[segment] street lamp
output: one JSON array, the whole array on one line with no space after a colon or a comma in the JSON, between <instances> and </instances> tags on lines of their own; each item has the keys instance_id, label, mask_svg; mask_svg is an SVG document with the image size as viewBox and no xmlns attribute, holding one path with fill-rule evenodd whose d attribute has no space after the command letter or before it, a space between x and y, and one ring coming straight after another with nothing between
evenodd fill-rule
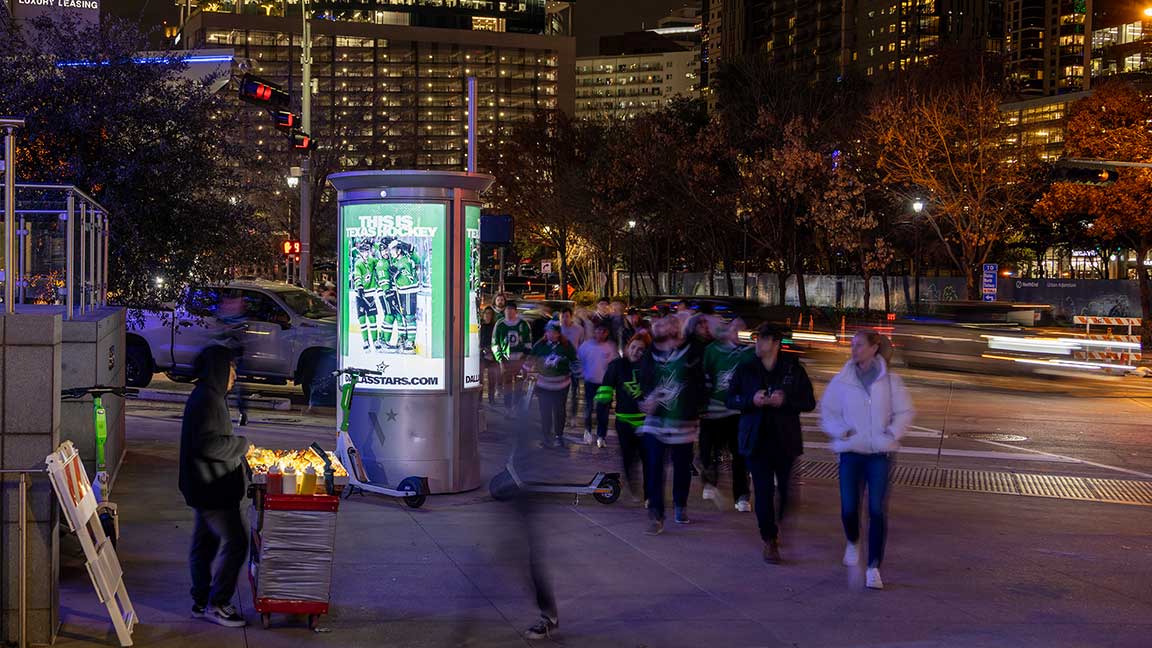
<instances>
[{"instance_id":1,"label":"street lamp","mask_svg":"<svg viewBox=\"0 0 1152 648\"><path fill-rule=\"evenodd\" d=\"M629 279L629 307L634 303L635 286L634 267L634 231L637 224L636 220L629 220L627 223L629 231L628 239L629 257L628 263Z\"/></svg>"},{"instance_id":2,"label":"street lamp","mask_svg":"<svg viewBox=\"0 0 1152 648\"><path fill-rule=\"evenodd\" d=\"M912 202L912 208L914 212L918 214L922 212L925 206L923 200L917 199Z\"/></svg>"},{"instance_id":3,"label":"street lamp","mask_svg":"<svg viewBox=\"0 0 1152 648\"><path fill-rule=\"evenodd\" d=\"M299 176L294 176L290 175L286 177L287 186L292 189L297 189L300 183L300 180Z\"/></svg>"},{"instance_id":4,"label":"street lamp","mask_svg":"<svg viewBox=\"0 0 1152 648\"><path fill-rule=\"evenodd\" d=\"M1152 7L1148 7L1143 10L1143 14L1148 17L1152 17Z\"/></svg>"}]
</instances>

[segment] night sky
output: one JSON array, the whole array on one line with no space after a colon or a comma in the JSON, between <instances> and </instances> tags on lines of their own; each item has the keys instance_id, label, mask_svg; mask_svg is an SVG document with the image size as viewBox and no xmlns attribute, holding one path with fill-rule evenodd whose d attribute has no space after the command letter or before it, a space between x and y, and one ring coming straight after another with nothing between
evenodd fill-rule
<instances>
[{"instance_id":1,"label":"night sky","mask_svg":"<svg viewBox=\"0 0 1152 648\"><path fill-rule=\"evenodd\" d=\"M686 0L575 0L576 26L579 55L595 55L600 35L639 30L644 23L652 27L656 20L664 16L671 10L686 4ZM165 20L174 25L180 16L173 0L103 0L102 5L105 12L131 18L142 16L142 24L146 26L158 26Z\"/></svg>"}]
</instances>

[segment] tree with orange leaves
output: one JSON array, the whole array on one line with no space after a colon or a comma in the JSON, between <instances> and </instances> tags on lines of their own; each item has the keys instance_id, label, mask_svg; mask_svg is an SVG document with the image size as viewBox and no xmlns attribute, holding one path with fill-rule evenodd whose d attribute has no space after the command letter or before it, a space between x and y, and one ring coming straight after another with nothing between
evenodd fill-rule
<instances>
[{"instance_id":1,"label":"tree with orange leaves","mask_svg":"<svg viewBox=\"0 0 1152 648\"><path fill-rule=\"evenodd\" d=\"M1034 213L1055 222L1070 216L1086 217L1085 232L1102 243L1123 245L1136 251L1136 274L1140 289L1142 320L1141 342L1144 349L1152 349L1152 284L1145 264L1152 246L1152 169L1121 168L1116 183L1107 186L1056 182L1035 206ZM1152 163L1152 130L1148 126L1152 113L1152 93L1144 92L1127 83L1111 83L1099 86L1091 96L1076 102L1070 111L1065 151L1068 158L1141 163Z\"/></svg>"}]
</instances>

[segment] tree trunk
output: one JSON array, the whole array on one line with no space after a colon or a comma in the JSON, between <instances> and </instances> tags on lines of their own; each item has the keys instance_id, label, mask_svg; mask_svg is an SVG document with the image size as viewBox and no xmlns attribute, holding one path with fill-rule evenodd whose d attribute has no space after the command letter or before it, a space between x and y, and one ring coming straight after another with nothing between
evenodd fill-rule
<instances>
[{"instance_id":1,"label":"tree trunk","mask_svg":"<svg viewBox=\"0 0 1152 648\"><path fill-rule=\"evenodd\" d=\"M797 281L797 291L799 304L801 311L805 311L808 307L804 277L804 273L802 269L797 269L796 275Z\"/></svg>"},{"instance_id":2,"label":"tree trunk","mask_svg":"<svg viewBox=\"0 0 1152 648\"><path fill-rule=\"evenodd\" d=\"M906 313L910 313L914 312L914 304L910 290L909 276L907 274L903 274L902 279L902 285L904 296Z\"/></svg>"},{"instance_id":3,"label":"tree trunk","mask_svg":"<svg viewBox=\"0 0 1152 648\"><path fill-rule=\"evenodd\" d=\"M709 295L715 295L715 265L711 260L707 268L709 291Z\"/></svg>"},{"instance_id":4,"label":"tree trunk","mask_svg":"<svg viewBox=\"0 0 1152 648\"><path fill-rule=\"evenodd\" d=\"M882 274L882 285L884 297L884 310L885 314L892 312L891 297L891 293L889 281L889 276L886 270Z\"/></svg>"},{"instance_id":5,"label":"tree trunk","mask_svg":"<svg viewBox=\"0 0 1152 648\"><path fill-rule=\"evenodd\" d=\"M1141 309L1141 346L1144 353L1152 352L1152 289L1150 285L1148 273L1144 263L1149 251L1148 247L1142 247L1137 254L1136 268L1140 293Z\"/></svg>"},{"instance_id":6,"label":"tree trunk","mask_svg":"<svg viewBox=\"0 0 1152 648\"><path fill-rule=\"evenodd\" d=\"M781 306L786 305L786 289L788 274L783 269L776 274L778 286L778 293L777 304Z\"/></svg>"},{"instance_id":7,"label":"tree trunk","mask_svg":"<svg viewBox=\"0 0 1152 648\"><path fill-rule=\"evenodd\" d=\"M560 259L559 278L559 286L560 300L568 300L567 281L569 275L568 262L568 256L566 246L562 246L558 251L558 255ZM544 277L545 285L545 291L546 299L548 294L547 281L547 277Z\"/></svg>"},{"instance_id":8,"label":"tree trunk","mask_svg":"<svg viewBox=\"0 0 1152 648\"><path fill-rule=\"evenodd\" d=\"M966 299L972 301L981 299L980 292L980 271L972 265L967 266L964 270L966 281Z\"/></svg>"},{"instance_id":9,"label":"tree trunk","mask_svg":"<svg viewBox=\"0 0 1152 648\"><path fill-rule=\"evenodd\" d=\"M870 301L871 297L870 283L871 275L866 271L863 276L864 285L863 286L863 307L865 320L870 319L871 315Z\"/></svg>"}]
</instances>

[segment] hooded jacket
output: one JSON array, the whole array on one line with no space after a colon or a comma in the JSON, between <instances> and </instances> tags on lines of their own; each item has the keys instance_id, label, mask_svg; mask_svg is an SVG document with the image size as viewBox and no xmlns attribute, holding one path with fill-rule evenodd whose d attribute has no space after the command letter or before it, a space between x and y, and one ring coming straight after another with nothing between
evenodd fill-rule
<instances>
[{"instance_id":1,"label":"hooded jacket","mask_svg":"<svg viewBox=\"0 0 1152 648\"><path fill-rule=\"evenodd\" d=\"M885 361L877 356L880 370L870 388L865 388L857 376L855 364L850 360L827 386L820 403L822 428L831 439L831 449L838 453L850 452L864 454L895 452L914 417L910 396L901 378L889 372Z\"/></svg>"},{"instance_id":2,"label":"hooded jacket","mask_svg":"<svg viewBox=\"0 0 1152 648\"><path fill-rule=\"evenodd\" d=\"M248 443L245 437L232 435L232 424L226 401L231 363L234 354L223 346L210 346L200 353L196 361L197 384L186 404L181 432L179 486L187 504L192 508L213 510L237 508L245 495L246 481L242 465Z\"/></svg>"}]
</instances>

